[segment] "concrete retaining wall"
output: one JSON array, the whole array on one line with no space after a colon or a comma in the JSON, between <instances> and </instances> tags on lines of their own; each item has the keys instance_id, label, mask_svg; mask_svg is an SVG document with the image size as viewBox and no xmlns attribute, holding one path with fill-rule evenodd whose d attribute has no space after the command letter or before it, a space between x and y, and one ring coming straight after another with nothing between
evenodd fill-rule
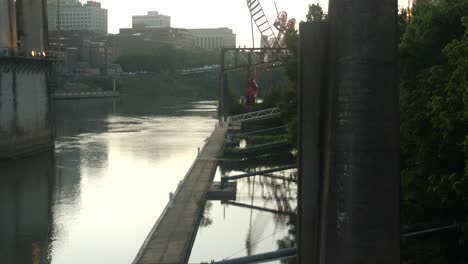
<instances>
[{"instance_id":1,"label":"concrete retaining wall","mask_svg":"<svg viewBox=\"0 0 468 264\"><path fill-rule=\"evenodd\" d=\"M29 62L25 60L16 64L9 70L0 71L0 159L5 158L9 158L31 154L35 152L45 150L53 147L53 137L51 119L51 95L48 88L47 81L47 65L37 65L38 62ZM30 67L29 63L33 64L34 67Z\"/></svg>"}]
</instances>

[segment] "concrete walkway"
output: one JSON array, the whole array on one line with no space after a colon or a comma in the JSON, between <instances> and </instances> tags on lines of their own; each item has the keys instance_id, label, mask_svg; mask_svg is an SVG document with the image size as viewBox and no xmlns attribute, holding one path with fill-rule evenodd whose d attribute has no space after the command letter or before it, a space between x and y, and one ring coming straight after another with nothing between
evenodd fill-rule
<instances>
[{"instance_id":1,"label":"concrete walkway","mask_svg":"<svg viewBox=\"0 0 468 264\"><path fill-rule=\"evenodd\" d=\"M178 264L187 263L198 227L205 202L206 193L211 185L217 166L217 157L220 153L224 144L224 140L227 129L223 128L217 127L208 141L177 191L175 195L173 208L166 208L151 231L148 237L133 263L136 264Z\"/></svg>"}]
</instances>

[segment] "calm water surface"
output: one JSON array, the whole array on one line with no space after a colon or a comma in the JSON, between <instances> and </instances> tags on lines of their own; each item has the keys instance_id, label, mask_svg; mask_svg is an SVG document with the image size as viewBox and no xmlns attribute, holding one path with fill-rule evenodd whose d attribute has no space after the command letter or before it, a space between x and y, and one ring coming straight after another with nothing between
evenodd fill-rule
<instances>
[{"instance_id":1,"label":"calm water surface","mask_svg":"<svg viewBox=\"0 0 468 264\"><path fill-rule=\"evenodd\" d=\"M216 120L216 103L210 101L200 102L176 101L169 99L147 98L122 98L119 102L98 100L68 101L57 101L55 106L56 116L56 153L46 153L25 159L0 164L0 263L10 264L49 263L57 264L130 263L166 204L169 192L175 190L179 181L183 178L197 154L197 150L213 130Z\"/></svg>"},{"instance_id":2,"label":"calm water surface","mask_svg":"<svg viewBox=\"0 0 468 264\"><path fill-rule=\"evenodd\" d=\"M208 262L215 260L231 259L274 251L283 248L293 247L295 243L295 215L297 204L297 184L293 181L259 176L237 180L237 196L234 203L215 201L209 201L205 207L204 218L199 228L189 262L194 263ZM289 179L295 178L294 172L289 170L270 174L274 176ZM227 175L236 175L244 173L247 169L240 171L231 170L227 172L221 165L221 170ZM280 261L273 261L268 263L295 263L294 258ZM268 167L261 167L265 162L260 159L257 163L257 171ZM218 171L215 181L220 181L221 172Z\"/></svg>"}]
</instances>

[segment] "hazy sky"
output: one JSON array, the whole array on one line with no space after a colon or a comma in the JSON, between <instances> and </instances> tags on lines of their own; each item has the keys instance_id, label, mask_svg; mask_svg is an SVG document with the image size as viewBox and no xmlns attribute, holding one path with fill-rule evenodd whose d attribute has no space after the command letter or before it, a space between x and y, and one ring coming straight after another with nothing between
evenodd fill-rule
<instances>
[{"instance_id":1,"label":"hazy sky","mask_svg":"<svg viewBox=\"0 0 468 264\"><path fill-rule=\"evenodd\" d=\"M237 45L246 45L251 46L252 42L251 32L250 17L247 7L246 0L136 0L101 0L103 8L108 9L109 23L109 33L117 33L120 28L127 27L131 27L131 16L146 14L147 11L158 11L162 14L171 16L171 27L189 28L230 27L237 36ZM275 1L279 11L287 11L290 17L296 18L297 21L304 20L308 9L308 5L312 3L320 3L326 11L328 8L328 0L260 0L263 8L271 23L275 20L276 14L274 3ZM257 46L261 37L255 27L255 40ZM406 0L398 0L403 4Z\"/></svg>"}]
</instances>

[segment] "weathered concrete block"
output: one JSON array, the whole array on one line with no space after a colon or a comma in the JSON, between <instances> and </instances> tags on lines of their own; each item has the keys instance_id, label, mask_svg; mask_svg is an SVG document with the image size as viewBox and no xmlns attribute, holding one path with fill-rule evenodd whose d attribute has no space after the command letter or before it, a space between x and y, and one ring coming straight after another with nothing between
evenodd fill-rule
<instances>
[{"instance_id":1,"label":"weathered concrete block","mask_svg":"<svg viewBox=\"0 0 468 264\"><path fill-rule=\"evenodd\" d=\"M38 151L42 151L53 147L53 141L51 95L50 91L48 87L47 76L48 65L45 62L23 59L18 60L8 59L0 61L2 71L0 71L0 159L17 157L31 154Z\"/></svg>"}]
</instances>

